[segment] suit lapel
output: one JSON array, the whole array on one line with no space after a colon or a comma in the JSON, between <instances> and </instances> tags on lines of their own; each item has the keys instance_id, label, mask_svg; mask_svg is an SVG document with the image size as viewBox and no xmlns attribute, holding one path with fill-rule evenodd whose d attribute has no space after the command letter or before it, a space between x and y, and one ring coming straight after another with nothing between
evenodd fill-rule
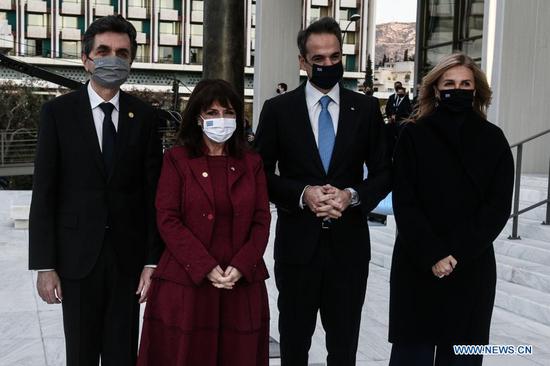
<instances>
[{"instance_id":1,"label":"suit lapel","mask_svg":"<svg viewBox=\"0 0 550 366\"><path fill-rule=\"evenodd\" d=\"M354 104L350 94L351 92L340 86L340 100L338 124L337 132L328 173L330 175L338 165L341 160L345 157L345 153L351 142L354 138L355 133L358 126L358 108Z\"/></svg>"},{"instance_id":2,"label":"suit lapel","mask_svg":"<svg viewBox=\"0 0 550 366\"><path fill-rule=\"evenodd\" d=\"M201 156L201 157L189 159L188 163L193 175L201 188L206 195L212 207L214 207L214 196L210 173L209 170L206 158L205 156Z\"/></svg>"},{"instance_id":3,"label":"suit lapel","mask_svg":"<svg viewBox=\"0 0 550 366\"><path fill-rule=\"evenodd\" d=\"M97 168L104 177L106 175L104 166L103 157L101 152L97 133L94 122L89 98L87 90L87 84L80 89L80 95L76 111L77 111L78 120L82 125L82 131L84 136L84 140L88 147L89 152L90 151Z\"/></svg>"},{"instance_id":4,"label":"suit lapel","mask_svg":"<svg viewBox=\"0 0 550 366\"><path fill-rule=\"evenodd\" d=\"M325 174L322 162L320 157L318 148L312 128L307 105L305 93L305 83L303 83L297 91L296 101L290 105L295 105L298 107L296 123L292 128L294 128L299 139L303 144L304 148L312 158L313 162L318 169ZM317 121L313 122L317 124Z\"/></svg>"}]
</instances>

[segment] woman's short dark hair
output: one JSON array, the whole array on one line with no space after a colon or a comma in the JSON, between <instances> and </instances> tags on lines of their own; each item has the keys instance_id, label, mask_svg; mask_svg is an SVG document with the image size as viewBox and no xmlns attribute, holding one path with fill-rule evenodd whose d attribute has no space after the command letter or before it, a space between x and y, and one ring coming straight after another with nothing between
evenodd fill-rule
<instances>
[{"instance_id":1,"label":"woman's short dark hair","mask_svg":"<svg viewBox=\"0 0 550 366\"><path fill-rule=\"evenodd\" d=\"M128 35L131 43L131 60L133 61L135 58L137 50L136 31L135 27L128 21L120 15L111 15L109 16L101 17L93 22L87 29L83 37L83 52L87 57L94 48L94 40L96 35L108 32L120 33L124 33Z\"/></svg>"},{"instance_id":2,"label":"woman's short dark hair","mask_svg":"<svg viewBox=\"0 0 550 366\"><path fill-rule=\"evenodd\" d=\"M188 150L191 157L196 157L203 156L205 152L203 138L203 132L199 123L199 119L202 112L206 111L215 101L226 108L232 108L236 114L236 129L232 136L225 144L227 154L234 157L241 157L247 146L244 136L244 110L243 101L236 91L233 86L226 81L219 79L204 79L198 83L191 94L183 114L183 120L176 136L176 145L185 146Z\"/></svg>"},{"instance_id":3,"label":"woman's short dark hair","mask_svg":"<svg viewBox=\"0 0 550 366\"><path fill-rule=\"evenodd\" d=\"M341 49L342 47L342 33L339 25L333 18L329 17L324 17L312 23L305 29L301 30L298 34L297 39L297 43L301 56L305 57L307 53L306 44L308 39L311 34L333 34L338 39Z\"/></svg>"}]
</instances>

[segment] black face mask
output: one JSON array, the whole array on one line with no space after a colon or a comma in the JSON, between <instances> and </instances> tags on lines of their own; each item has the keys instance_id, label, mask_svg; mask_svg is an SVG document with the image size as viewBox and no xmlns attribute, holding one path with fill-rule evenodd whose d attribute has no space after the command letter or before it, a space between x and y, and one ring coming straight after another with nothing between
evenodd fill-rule
<instances>
[{"instance_id":1,"label":"black face mask","mask_svg":"<svg viewBox=\"0 0 550 366\"><path fill-rule=\"evenodd\" d=\"M342 78L344 72L342 63L341 61L333 65L327 66L312 64L312 74L310 79L311 83L315 84L319 88L326 90L332 89Z\"/></svg>"},{"instance_id":2,"label":"black face mask","mask_svg":"<svg viewBox=\"0 0 550 366\"><path fill-rule=\"evenodd\" d=\"M474 94L474 90L456 89L451 89L449 90L439 90L440 96L439 104L444 107L453 112L465 112L473 110Z\"/></svg>"}]
</instances>

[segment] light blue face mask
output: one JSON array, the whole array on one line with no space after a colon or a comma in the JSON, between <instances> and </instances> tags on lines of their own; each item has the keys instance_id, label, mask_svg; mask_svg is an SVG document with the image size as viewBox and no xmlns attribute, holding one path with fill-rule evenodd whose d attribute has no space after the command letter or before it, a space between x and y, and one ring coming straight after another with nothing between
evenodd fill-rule
<instances>
[{"instance_id":1,"label":"light blue face mask","mask_svg":"<svg viewBox=\"0 0 550 366\"><path fill-rule=\"evenodd\" d=\"M105 56L107 57L96 58L95 60L88 58L94 63L95 67L91 75L92 80L103 87L110 89L114 89L119 87L127 80L130 70L130 63L126 60L116 56Z\"/></svg>"}]
</instances>

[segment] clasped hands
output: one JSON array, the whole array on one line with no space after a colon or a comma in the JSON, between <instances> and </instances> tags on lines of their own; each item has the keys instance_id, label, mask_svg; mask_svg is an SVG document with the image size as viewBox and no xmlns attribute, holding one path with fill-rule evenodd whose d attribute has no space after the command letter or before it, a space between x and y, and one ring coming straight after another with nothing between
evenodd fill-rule
<instances>
[{"instance_id":1,"label":"clasped hands","mask_svg":"<svg viewBox=\"0 0 550 366\"><path fill-rule=\"evenodd\" d=\"M209 280L215 288L225 289L232 290L236 283L242 276L240 271L234 267L228 266L224 272L218 264L207 276L208 280Z\"/></svg>"},{"instance_id":2,"label":"clasped hands","mask_svg":"<svg viewBox=\"0 0 550 366\"><path fill-rule=\"evenodd\" d=\"M457 260L451 255L449 255L449 256L443 259L438 262L433 266L432 267L432 271L435 276L439 278L450 275L453 271L457 264Z\"/></svg>"},{"instance_id":3,"label":"clasped hands","mask_svg":"<svg viewBox=\"0 0 550 366\"><path fill-rule=\"evenodd\" d=\"M316 216L322 218L338 219L351 203L351 193L347 190L341 190L329 184L322 186L310 186L305 189L303 197L303 201Z\"/></svg>"}]
</instances>

